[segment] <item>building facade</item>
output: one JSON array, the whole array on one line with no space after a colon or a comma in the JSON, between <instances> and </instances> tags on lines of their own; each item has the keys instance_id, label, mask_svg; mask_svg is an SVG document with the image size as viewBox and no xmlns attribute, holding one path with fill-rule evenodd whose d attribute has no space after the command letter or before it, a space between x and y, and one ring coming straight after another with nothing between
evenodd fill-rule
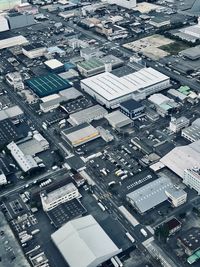
<instances>
[{"instance_id":1,"label":"building facade","mask_svg":"<svg viewBox=\"0 0 200 267\"><path fill-rule=\"evenodd\" d=\"M200 169L198 168L194 168L192 169L188 169L184 170L183 183L185 184L196 191L197 191L198 195L200 194Z\"/></svg>"},{"instance_id":2,"label":"building facade","mask_svg":"<svg viewBox=\"0 0 200 267\"><path fill-rule=\"evenodd\" d=\"M79 192L75 185L72 183L70 183L66 185L51 192L49 193L43 192L42 191L40 195L43 208L44 211L48 211L56 207L61 204L71 200L75 198L79 198L80 196Z\"/></svg>"}]
</instances>

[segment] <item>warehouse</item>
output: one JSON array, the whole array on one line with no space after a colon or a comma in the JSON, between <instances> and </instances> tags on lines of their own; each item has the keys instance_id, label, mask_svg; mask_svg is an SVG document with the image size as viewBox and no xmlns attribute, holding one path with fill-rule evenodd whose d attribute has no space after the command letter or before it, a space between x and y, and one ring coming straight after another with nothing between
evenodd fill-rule
<instances>
[{"instance_id":1,"label":"warehouse","mask_svg":"<svg viewBox=\"0 0 200 267\"><path fill-rule=\"evenodd\" d=\"M70 267L94 267L98 266L102 263L121 252L121 251L114 243L98 223L91 214L84 217L73 220L67 223L54 233L51 236L54 243Z\"/></svg>"},{"instance_id":2,"label":"warehouse","mask_svg":"<svg viewBox=\"0 0 200 267\"><path fill-rule=\"evenodd\" d=\"M23 27L27 27L35 24L34 15L29 13L22 13L24 14L17 12L13 13L9 13L7 16L8 21L10 29L15 29Z\"/></svg>"},{"instance_id":3,"label":"warehouse","mask_svg":"<svg viewBox=\"0 0 200 267\"><path fill-rule=\"evenodd\" d=\"M10 119L12 120L14 124L16 124L20 121L18 120L23 117L24 113L19 106L16 105L5 109L0 110L0 121L2 121L6 119Z\"/></svg>"},{"instance_id":4,"label":"warehouse","mask_svg":"<svg viewBox=\"0 0 200 267\"><path fill-rule=\"evenodd\" d=\"M105 67L104 68L104 63L99 60L100 59L94 58L92 58L86 61L80 62L77 65L77 67L80 73L85 77L89 77L93 75L95 75L104 71Z\"/></svg>"},{"instance_id":5,"label":"warehouse","mask_svg":"<svg viewBox=\"0 0 200 267\"><path fill-rule=\"evenodd\" d=\"M167 154L162 158L160 160L163 164L175 173L182 178L184 177L184 170L188 169L192 169L194 167L200 168L200 161L199 163L200 155L200 140L197 141L190 144L189 145L176 147L173 149Z\"/></svg>"},{"instance_id":6,"label":"warehouse","mask_svg":"<svg viewBox=\"0 0 200 267\"><path fill-rule=\"evenodd\" d=\"M71 86L69 82L61 78L59 75L55 74L47 74L49 75L40 76L26 80L26 83L34 93L40 97L44 97L58 92L65 89L70 88Z\"/></svg>"},{"instance_id":7,"label":"warehouse","mask_svg":"<svg viewBox=\"0 0 200 267\"><path fill-rule=\"evenodd\" d=\"M186 201L187 195L185 191L176 189L176 191L175 192L174 186L169 178L165 177L161 177L152 182L151 182L132 192L126 195L127 200L138 212L142 214L148 211L167 200L171 202L173 206L178 206L182 204Z\"/></svg>"},{"instance_id":8,"label":"warehouse","mask_svg":"<svg viewBox=\"0 0 200 267\"><path fill-rule=\"evenodd\" d=\"M131 126L133 123L133 121L127 116L120 111L118 110L113 112L112 112L105 116L105 117L108 121L111 126L115 129L119 131L120 131L120 129L126 126Z\"/></svg>"},{"instance_id":9,"label":"warehouse","mask_svg":"<svg viewBox=\"0 0 200 267\"><path fill-rule=\"evenodd\" d=\"M22 48L22 51L24 55L31 59L32 59L44 56L44 55L46 52L46 47L43 45L39 43L34 43L36 44L27 45Z\"/></svg>"},{"instance_id":10,"label":"warehouse","mask_svg":"<svg viewBox=\"0 0 200 267\"><path fill-rule=\"evenodd\" d=\"M0 49L8 48L11 47L15 46L20 45L28 44L28 41L24 36L20 35L18 36L13 37L0 40Z\"/></svg>"},{"instance_id":11,"label":"warehouse","mask_svg":"<svg viewBox=\"0 0 200 267\"><path fill-rule=\"evenodd\" d=\"M93 126L88 123L84 123L79 125L78 125L62 131L61 134L64 140L72 147L76 147L86 143L100 137L98 130L96 130Z\"/></svg>"},{"instance_id":12,"label":"warehouse","mask_svg":"<svg viewBox=\"0 0 200 267\"><path fill-rule=\"evenodd\" d=\"M68 121L73 125L78 125L85 122L89 122L88 123L94 120L98 120L104 117L108 113L106 109L99 105L95 105L95 106L90 107L72 114L69 116L69 120Z\"/></svg>"},{"instance_id":13,"label":"warehouse","mask_svg":"<svg viewBox=\"0 0 200 267\"><path fill-rule=\"evenodd\" d=\"M200 118L198 119L197 119L193 122L191 126L188 127L183 129L181 133L181 136L190 141L190 142L194 142L200 140Z\"/></svg>"},{"instance_id":14,"label":"warehouse","mask_svg":"<svg viewBox=\"0 0 200 267\"><path fill-rule=\"evenodd\" d=\"M137 101L146 98L147 96L165 89L170 86L170 78L163 74L152 68L143 68L143 69L121 77L116 76L113 73L107 72L88 78L81 80L81 88L87 93L97 100L100 103L104 105L108 108L114 108L118 107L121 102L128 100L132 98Z\"/></svg>"}]
</instances>

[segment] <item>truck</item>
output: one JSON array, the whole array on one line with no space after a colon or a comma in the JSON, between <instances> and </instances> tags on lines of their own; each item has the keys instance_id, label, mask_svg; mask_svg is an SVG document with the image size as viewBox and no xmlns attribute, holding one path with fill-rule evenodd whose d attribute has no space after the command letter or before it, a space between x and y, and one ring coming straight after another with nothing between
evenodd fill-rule
<instances>
[{"instance_id":1,"label":"truck","mask_svg":"<svg viewBox=\"0 0 200 267\"><path fill-rule=\"evenodd\" d=\"M124 171L123 170L119 170L116 175L117 176L119 177L120 176L124 174Z\"/></svg>"},{"instance_id":2,"label":"truck","mask_svg":"<svg viewBox=\"0 0 200 267\"><path fill-rule=\"evenodd\" d=\"M120 177L122 178L119 179L123 180L127 178L129 176L126 174Z\"/></svg>"},{"instance_id":3,"label":"truck","mask_svg":"<svg viewBox=\"0 0 200 267\"><path fill-rule=\"evenodd\" d=\"M34 235L40 232L40 229L36 229L32 231L31 230L31 235Z\"/></svg>"},{"instance_id":4,"label":"truck","mask_svg":"<svg viewBox=\"0 0 200 267\"><path fill-rule=\"evenodd\" d=\"M112 256L111 261L114 267L119 267L119 265L116 260L115 260Z\"/></svg>"},{"instance_id":5,"label":"truck","mask_svg":"<svg viewBox=\"0 0 200 267\"><path fill-rule=\"evenodd\" d=\"M148 234L147 233L145 230L146 229L141 228L143 229L140 229L140 231L144 237L147 237Z\"/></svg>"},{"instance_id":6,"label":"truck","mask_svg":"<svg viewBox=\"0 0 200 267\"><path fill-rule=\"evenodd\" d=\"M107 176L107 170L106 172L105 168L101 169L100 172L106 176Z\"/></svg>"},{"instance_id":7,"label":"truck","mask_svg":"<svg viewBox=\"0 0 200 267\"><path fill-rule=\"evenodd\" d=\"M91 195L98 201L98 197L94 194Z\"/></svg>"},{"instance_id":8,"label":"truck","mask_svg":"<svg viewBox=\"0 0 200 267\"><path fill-rule=\"evenodd\" d=\"M102 203L98 202L99 207L103 210L101 211L105 211L106 209Z\"/></svg>"},{"instance_id":9,"label":"truck","mask_svg":"<svg viewBox=\"0 0 200 267\"><path fill-rule=\"evenodd\" d=\"M126 232L126 235L131 242L134 243L135 241L135 240L129 232Z\"/></svg>"},{"instance_id":10,"label":"truck","mask_svg":"<svg viewBox=\"0 0 200 267\"><path fill-rule=\"evenodd\" d=\"M118 267L123 267L123 263L121 261L118 256L114 256L114 258L118 264L120 266Z\"/></svg>"}]
</instances>

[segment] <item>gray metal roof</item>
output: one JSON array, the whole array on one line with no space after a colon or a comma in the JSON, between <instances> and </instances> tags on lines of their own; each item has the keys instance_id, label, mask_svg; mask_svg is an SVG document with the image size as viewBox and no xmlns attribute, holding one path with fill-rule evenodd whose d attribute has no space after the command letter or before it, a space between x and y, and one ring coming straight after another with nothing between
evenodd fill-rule
<instances>
[{"instance_id":1,"label":"gray metal roof","mask_svg":"<svg viewBox=\"0 0 200 267\"><path fill-rule=\"evenodd\" d=\"M71 267L95 267L112 257L120 252L120 250L113 242L97 222L91 214L87 216L73 220L67 223L54 233L51 236L53 241L69 265Z\"/></svg>"},{"instance_id":2,"label":"gray metal roof","mask_svg":"<svg viewBox=\"0 0 200 267\"><path fill-rule=\"evenodd\" d=\"M146 212L147 211L161 203L167 200L167 196L165 192L165 191L170 188L174 186L173 185L170 179L166 177L161 177L154 181L126 195L127 199L131 201L138 210L142 213Z\"/></svg>"}]
</instances>

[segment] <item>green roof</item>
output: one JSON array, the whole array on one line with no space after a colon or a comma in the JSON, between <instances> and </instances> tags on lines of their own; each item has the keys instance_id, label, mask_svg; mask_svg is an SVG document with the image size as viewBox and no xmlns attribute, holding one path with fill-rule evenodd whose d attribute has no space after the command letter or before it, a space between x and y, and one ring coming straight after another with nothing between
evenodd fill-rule
<instances>
[{"instance_id":1,"label":"green roof","mask_svg":"<svg viewBox=\"0 0 200 267\"><path fill-rule=\"evenodd\" d=\"M167 104L164 103L159 106L164 109L166 111L170 110L170 109L173 107Z\"/></svg>"},{"instance_id":2,"label":"green roof","mask_svg":"<svg viewBox=\"0 0 200 267\"><path fill-rule=\"evenodd\" d=\"M194 254L192 255L191 256L187 258L187 262L190 264L192 264L196 262L199 258L199 257Z\"/></svg>"},{"instance_id":3,"label":"green roof","mask_svg":"<svg viewBox=\"0 0 200 267\"><path fill-rule=\"evenodd\" d=\"M184 95L188 95L190 92L190 87L186 86L182 86L177 90L180 92L184 94Z\"/></svg>"},{"instance_id":4,"label":"green roof","mask_svg":"<svg viewBox=\"0 0 200 267\"><path fill-rule=\"evenodd\" d=\"M199 250L195 252L195 255L199 257L197 258L200 258L200 250Z\"/></svg>"},{"instance_id":5,"label":"green roof","mask_svg":"<svg viewBox=\"0 0 200 267\"><path fill-rule=\"evenodd\" d=\"M105 64L98 59L94 58L92 58L92 59L78 63L77 65L87 70L87 71L101 67L105 66L103 65Z\"/></svg>"},{"instance_id":6,"label":"green roof","mask_svg":"<svg viewBox=\"0 0 200 267\"><path fill-rule=\"evenodd\" d=\"M68 88L71 87L70 83L66 80L65 80L58 75L56 74L46 74L48 75L39 76L26 80L26 83L31 90L33 90L35 94L36 94L40 97L44 97L58 92L60 91Z\"/></svg>"}]
</instances>

